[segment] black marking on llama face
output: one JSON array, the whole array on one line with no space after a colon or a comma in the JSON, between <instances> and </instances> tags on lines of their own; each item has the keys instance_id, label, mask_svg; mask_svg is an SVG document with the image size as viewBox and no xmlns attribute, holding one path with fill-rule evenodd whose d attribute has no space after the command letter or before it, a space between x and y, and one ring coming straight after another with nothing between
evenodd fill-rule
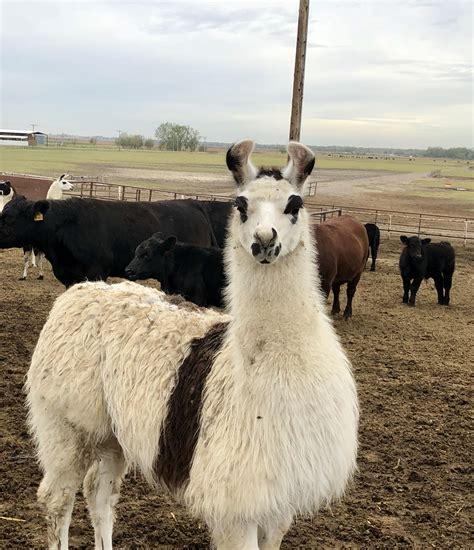
<instances>
[{"instance_id":1,"label":"black marking on llama face","mask_svg":"<svg viewBox=\"0 0 474 550\"><path fill-rule=\"evenodd\" d=\"M269 177L271 177L278 181L283 179L283 176L280 169L272 167L271 168L261 167L260 167L257 175L256 178Z\"/></svg>"},{"instance_id":2,"label":"black marking on llama face","mask_svg":"<svg viewBox=\"0 0 474 550\"><path fill-rule=\"evenodd\" d=\"M155 464L155 472L159 480L171 490L177 490L188 482L194 453L198 438L201 424L200 420L204 387L212 367L213 359L222 346L228 323L218 323L212 327L204 337L192 339L189 353L179 368L177 374L177 381L168 403L168 410L160 436L159 451Z\"/></svg>"},{"instance_id":3,"label":"black marking on llama face","mask_svg":"<svg viewBox=\"0 0 474 550\"><path fill-rule=\"evenodd\" d=\"M247 221L248 217L247 211L248 207L248 200L245 196L239 196L235 199L234 203L240 214L240 218L242 223L245 223Z\"/></svg>"},{"instance_id":4,"label":"black marking on llama face","mask_svg":"<svg viewBox=\"0 0 474 550\"><path fill-rule=\"evenodd\" d=\"M291 218L290 220L292 224L295 224L298 218L299 211L303 206L303 200L301 196L297 195L291 195L288 200L287 204L284 211L284 214L291 214Z\"/></svg>"}]
</instances>

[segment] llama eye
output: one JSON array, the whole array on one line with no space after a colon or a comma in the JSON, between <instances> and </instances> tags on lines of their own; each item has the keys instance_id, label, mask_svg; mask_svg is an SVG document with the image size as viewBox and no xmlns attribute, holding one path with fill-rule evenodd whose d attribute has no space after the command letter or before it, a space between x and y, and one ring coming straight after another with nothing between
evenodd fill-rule
<instances>
[{"instance_id":1,"label":"llama eye","mask_svg":"<svg viewBox=\"0 0 474 550\"><path fill-rule=\"evenodd\" d=\"M247 211L248 206L248 202L247 198L242 196L238 196L235 200L234 204L240 214L240 218L242 223L246 222L248 218Z\"/></svg>"}]
</instances>

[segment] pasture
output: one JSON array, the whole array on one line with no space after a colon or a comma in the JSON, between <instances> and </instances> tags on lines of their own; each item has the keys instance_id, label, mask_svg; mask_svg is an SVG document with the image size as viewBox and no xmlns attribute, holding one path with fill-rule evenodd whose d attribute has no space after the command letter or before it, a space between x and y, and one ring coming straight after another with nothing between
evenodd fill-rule
<instances>
[{"instance_id":1,"label":"pasture","mask_svg":"<svg viewBox=\"0 0 474 550\"><path fill-rule=\"evenodd\" d=\"M449 214L471 216L474 210L472 163L450 159L417 158L411 161L404 157L386 158L355 158L324 154L316 156L316 170L311 178L318 182L316 198L311 199L322 204L363 205L396 210L400 209L414 211L437 212L446 211L446 200L449 204ZM228 193L230 181L225 167L224 151L197 153L150 150L120 150L109 147L84 148L78 147L4 147L0 148L0 171L55 176L65 172L75 175L100 176L105 182L189 193L209 192L214 193ZM280 166L286 163L286 155L275 151L263 152L256 151L253 156L257 165ZM452 190L456 187L463 187L465 191ZM431 200L427 210L427 198ZM439 171L437 177L431 176Z\"/></svg>"},{"instance_id":2,"label":"pasture","mask_svg":"<svg viewBox=\"0 0 474 550\"><path fill-rule=\"evenodd\" d=\"M452 305L448 308L438 306L432 281L421 286L416 308L409 308L401 303L402 287L397 265L400 246L396 241L382 240L377 271L364 273L356 293L353 318L348 322L336 319L336 328L353 363L361 404L359 470L343 501L312 519L299 519L285 538L282 548L379 548L414 547L467 548L473 543L470 534L472 511L472 443L469 439L472 378L472 331L474 326L473 251L457 246L458 257L452 293ZM40 477L30 439L26 430L23 384L32 351L55 298L64 290L47 269L44 281L30 280L23 282L17 280L22 268L22 253L18 250L0 250L0 279L1 297L0 319L2 386L2 428L1 471L3 502L0 511L1 539L7 548L41 548L45 546L45 524L35 496ZM140 477L132 473L128 475L119 505L114 539L117 548L208 548L206 528L191 518L165 494L151 492ZM71 529L71 548L81 548L92 545L93 535L82 497L78 497Z\"/></svg>"}]
</instances>

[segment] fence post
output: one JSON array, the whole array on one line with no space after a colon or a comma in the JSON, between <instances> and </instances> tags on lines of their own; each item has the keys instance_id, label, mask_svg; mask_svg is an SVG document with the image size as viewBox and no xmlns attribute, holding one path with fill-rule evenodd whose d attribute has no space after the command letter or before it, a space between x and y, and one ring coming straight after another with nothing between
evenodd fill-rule
<instances>
[{"instance_id":1,"label":"fence post","mask_svg":"<svg viewBox=\"0 0 474 550\"><path fill-rule=\"evenodd\" d=\"M390 235L392 228L392 216L393 215L389 214L389 219L388 236L388 240L390 240Z\"/></svg>"},{"instance_id":2,"label":"fence post","mask_svg":"<svg viewBox=\"0 0 474 550\"><path fill-rule=\"evenodd\" d=\"M149 202L153 201L152 200L152 191L150 188L149 193Z\"/></svg>"},{"instance_id":3,"label":"fence post","mask_svg":"<svg viewBox=\"0 0 474 550\"><path fill-rule=\"evenodd\" d=\"M94 197L93 196L93 182L91 182L90 185L90 198Z\"/></svg>"},{"instance_id":4,"label":"fence post","mask_svg":"<svg viewBox=\"0 0 474 550\"><path fill-rule=\"evenodd\" d=\"M464 246L465 248L467 244L468 230L468 223L469 223L467 218L466 217L465 224L464 241Z\"/></svg>"},{"instance_id":5,"label":"fence post","mask_svg":"<svg viewBox=\"0 0 474 550\"><path fill-rule=\"evenodd\" d=\"M418 237L420 237L421 231L421 222L422 216L423 215L419 214L419 218L418 231Z\"/></svg>"}]
</instances>

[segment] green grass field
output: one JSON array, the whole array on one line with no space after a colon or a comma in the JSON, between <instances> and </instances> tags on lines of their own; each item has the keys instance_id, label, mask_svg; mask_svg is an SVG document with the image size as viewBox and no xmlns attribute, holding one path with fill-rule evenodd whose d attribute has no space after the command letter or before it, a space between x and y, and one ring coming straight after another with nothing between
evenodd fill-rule
<instances>
[{"instance_id":1,"label":"green grass field","mask_svg":"<svg viewBox=\"0 0 474 550\"><path fill-rule=\"evenodd\" d=\"M0 146L0 171L53 176L65 172L77 175L101 175L112 168L122 168L164 170L194 173L226 173L224 152L212 153L169 152L154 150L121 150L103 147L91 148L16 147ZM317 167L321 169L348 170L365 170L403 172L416 172L422 174L428 174L435 170L440 170L443 177L467 177L474 178L474 172L469 170L469 165L464 161L417 158L411 162L406 158L396 158L388 160L363 158L359 159L334 156L317 155ZM286 155L282 153L266 153L255 152L254 157L255 164L269 166L273 165L280 166L286 163Z\"/></svg>"}]
</instances>

